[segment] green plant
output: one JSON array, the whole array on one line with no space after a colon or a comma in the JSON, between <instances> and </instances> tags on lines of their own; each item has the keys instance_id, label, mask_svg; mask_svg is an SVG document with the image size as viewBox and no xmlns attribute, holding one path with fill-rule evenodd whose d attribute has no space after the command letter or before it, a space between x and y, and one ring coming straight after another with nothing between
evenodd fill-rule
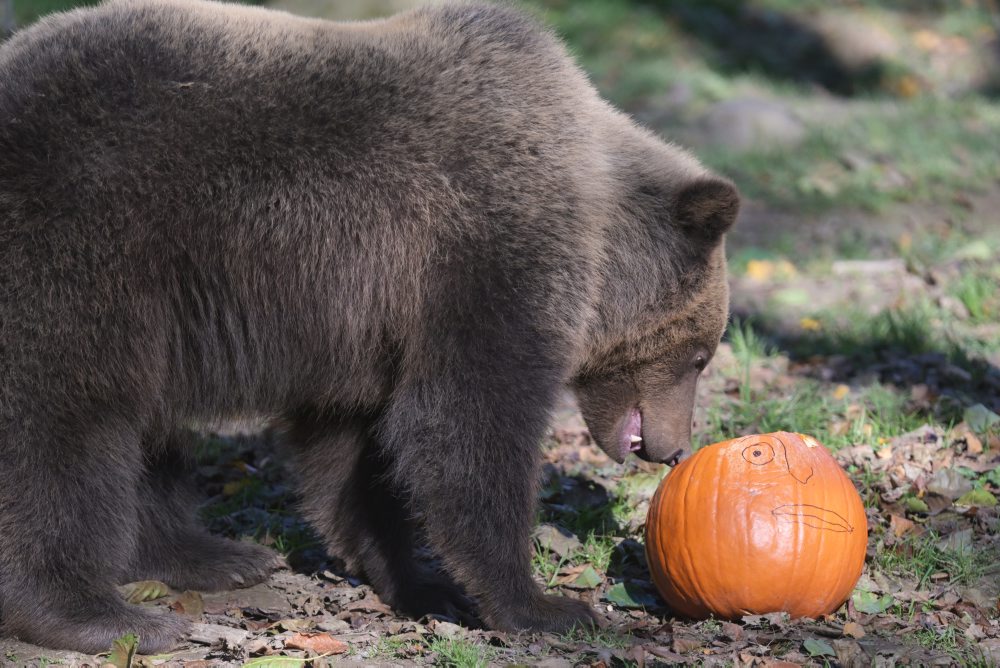
<instances>
[{"instance_id":1,"label":"green plant","mask_svg":"<svg viewBox=\"0 0 1000 668\"><path fill-rule=\"evenodd\" d=\"M448 668L483 668L496 658L496 649L481 643L462 638L434 638L428 645L428 649L437 655L436 664Z\"/></svg>"},{"instance_id":2,"label":"green plant","mask_svg":"<svg viewBox=\"0 0 1000 668\"><path fill-rule=\"evenodd\" d=\"M599 628L589 626L585 627L576 627L559 637L565 642L580 643L594 646L621 649L629 647L633 644L633 639L630 633L621 633L611 628Z\"/></svg>"},{"instance_id":3,"label":"green plant","mask_svg":"<svg viewBox=\"0 0 1000 668\"><path fill-rule=\"evenodd\" d=\"M947 573L952 583L963 585L971 584L984 575L992 556L979 550L967 549L953 549L942 547L939 543L939 536L932 531L922 536L907 538L892 547L881 546L876 552L875 565L883 571L916 577L918 581L918 587L925 587L933 574L941 572Z\"/></svg>"},{"instance_id":4,"label":"green plant","mask_svg":"<svg viewBox=\"0 0 1000 668\"><path fill-rule=\"evenodd\" d=\"M986 275L975 273L964 273L952 287L953 294L960 300L967 310L973 323L985 323L995 319L998 314L997 306L1000 301L1000 291L997 286L997 279Z\"/></svg>"}]
</instances>

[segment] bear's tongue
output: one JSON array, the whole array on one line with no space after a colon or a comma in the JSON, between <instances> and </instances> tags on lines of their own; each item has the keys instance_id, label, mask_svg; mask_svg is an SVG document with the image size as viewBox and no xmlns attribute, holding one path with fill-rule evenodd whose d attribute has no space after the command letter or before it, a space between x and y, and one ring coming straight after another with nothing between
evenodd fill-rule
<instances>
[{"instance_id":1,"label":"bear's tongue","mask_svg":"<svg viewBox=\"0 0 1000 668\"><path fill-rule=\"evenodd\" d=\"M621 451L623 455L633 452L637 452L641 450L643 445L642 440L642 418L641 413L638 408L634 408L630 412L626 419L621 438Z\"/></svg>"}]
</instances>

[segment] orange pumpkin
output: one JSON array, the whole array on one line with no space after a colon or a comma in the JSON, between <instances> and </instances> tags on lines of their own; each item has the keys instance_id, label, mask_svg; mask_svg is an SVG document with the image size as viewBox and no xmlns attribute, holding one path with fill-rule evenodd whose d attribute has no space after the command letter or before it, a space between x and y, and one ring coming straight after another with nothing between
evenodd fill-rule
<instances>
[{"instance_id":1,"label":"orange pumpkin","mask_svg":"<svg viewBox=\"0 0 1000 668\"><path fill-rule=\"evenodd\" d=\"M863 504L851 481L826 449L813 438L796 433L780 432L739 438L704 447L674 468L660 485L652 501L646 523L646 555L655 584L674 612L693 618L717 617L735 619L747 614L787 611L792 617L815 617L833 612L847 599L861 574L867 545L867 524Z\"/></svg>"}]
</instances>

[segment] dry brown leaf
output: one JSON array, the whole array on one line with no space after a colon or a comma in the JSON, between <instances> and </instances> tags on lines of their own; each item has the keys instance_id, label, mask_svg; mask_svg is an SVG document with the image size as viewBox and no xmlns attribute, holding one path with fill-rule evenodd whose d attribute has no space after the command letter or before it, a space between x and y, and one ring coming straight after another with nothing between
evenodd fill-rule
<instances>
[{"instance_id":1,"label":"dry brown leaf","mask_svg":"<svg viewBox=\"0 0 1000 668\"><path fill-rule=\"evenodd\" d=\"M377 612L389 615L392 615L392 610L386 605L370 597L365 598L351 603L347 608L348 611L355 612Z\"/></svg>"},{"instance_id":2,"label":"dry brown leaf","mask_svg":"<svg viewBox=\"0 0 1000 668\"><path fill-rule=\"evenodd\" d=\"M730 622L722 622L722 631L730 640L735 641L742 639L743 635L743 629L740 625Z\"/></svg>"},{"instance_id":3,"label":"dry brown leaf","mask_svg":"<svg viewBox=\"0 0 1000 668\"><path fill-rule=\"evenodd\" d=\"M349 648L348 644L335 638L326 633L297 633L286 640L284 644L284 649L295 649L306 650L321 654L339 654L347 652Z\"/></svg>"},{"instance_id":4,"label":"dry brown leaf","mask_svg":"<svg viewBox=\"0 0 1000 668\"><path fill-rule=\"evenodd\" d=\"M169 606L172 611L197 619L202 617L204 611L204 602L200 593L193 591L185 591L176 597L174 601Z\"/></svg>"},{"instance_id":5,"label":"dry brown leaf","mask_svg":"<svg viewBox=\"0 0 1000 668\"><path fill-rule=\"evenodd\" d=\"M859 639L865 637L865 632L862 626L856 622L851 621L844 623L843 632L843 636Z\"/></svg>"},{"instance_id":6,"label":"dry brown leaf","mask_svg":"<svg viewBox=\"0 0 1000 668\"><path fill-rule=\"evenodd\" d=\"M890 528L893 534L897 538L901 538L914 529L915 523L912 521L898 515L892 514L890 517Z\"/></svg>"},{"instance_id":7,"label":"dry brown leaf","mask_svg":"<svg viewBox=\"0 0 1000 668\"><path fill-rule=\"evenodd\" d=\"M702 647L704 643L701 639L693 637L680 635L675 635L672 644L672 650L678 654L682 654L696 650Z\"/></svg>"}]
</instances>

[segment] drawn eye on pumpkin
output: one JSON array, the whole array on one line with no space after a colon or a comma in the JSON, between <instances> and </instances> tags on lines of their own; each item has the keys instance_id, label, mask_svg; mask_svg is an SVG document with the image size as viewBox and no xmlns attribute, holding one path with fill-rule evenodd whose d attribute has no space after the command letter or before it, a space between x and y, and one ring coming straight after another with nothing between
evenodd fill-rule
<instances>
[{"instance_id":1,"label":"drawn eye on pumpkin","mask_svg":"<svg viewBox=\"0 0 1000 668\"><path fill-rule=\"evenodd\" d=\"M773 449L769 444L763 443L759 443L747 447L742 451L742 455L745 460L753 465L758 466L765 465L773 461L775 454Z\"/></svg>"}]
</instances>

